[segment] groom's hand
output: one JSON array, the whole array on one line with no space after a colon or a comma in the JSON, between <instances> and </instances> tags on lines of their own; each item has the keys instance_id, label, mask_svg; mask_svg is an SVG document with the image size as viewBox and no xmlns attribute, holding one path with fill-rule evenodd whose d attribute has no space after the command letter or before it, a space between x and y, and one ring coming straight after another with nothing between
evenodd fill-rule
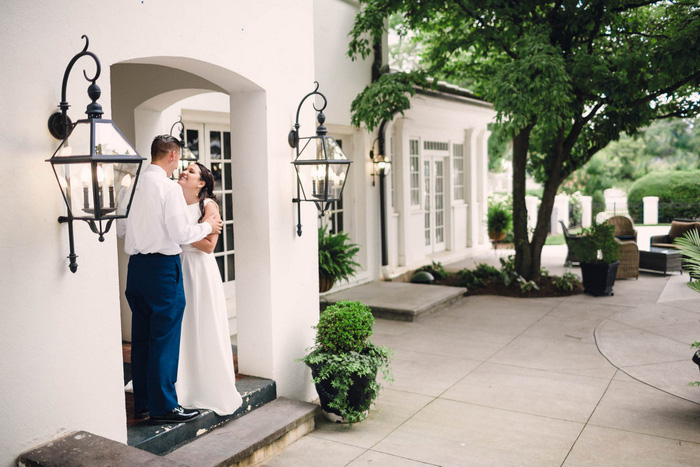
<instances>
[{"instance_id":1,"label":"groom's hand","mask_svg":"<svg viewBox=\"0 0 700 467\"><path fill-rule=\"evenodd\" d=\"M222 230L223 222L218 214L207 218L202 221L208 223L212 226L212 233L219 234L220 234Z\"/></svg>"}]
</instances>

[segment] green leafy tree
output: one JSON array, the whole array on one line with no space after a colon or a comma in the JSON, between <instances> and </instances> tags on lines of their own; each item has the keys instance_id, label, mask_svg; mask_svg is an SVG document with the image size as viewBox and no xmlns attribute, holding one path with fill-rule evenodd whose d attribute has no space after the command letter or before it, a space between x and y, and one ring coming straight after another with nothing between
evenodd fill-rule
<instances>
[{"instance_id":1,"label":"green leafy tree","mask_svg":"<svg viewBox=\"0 0 700 467\"><path fill-rule=\"evenodd\" d=\"M700 34L700 8L697 1L606 0L512 1L470 0L360 0L361 6L350 34L349 55L354 58L367 57L372 51L372 44L386 32L386 18L395 13L403 17L402 30L411 31L422 44L419 68L412 71L383 75L367 87L352 103L353 124L373 130L382 119L390 120L395 114L408 108L416 86L430 86L429 76L458 82L471 79L477 96L493 103L500 122L513 140L513 218L516 254L515 270L528 280L539 276L541 251L545 242L555 196L561 184L595 154L624 132L631 135L658 118L695 116L700 110L696 92L700 89L700 48L695 44ZM525 182L528 169L543 186L543 194L532 239L528 238Z\"/></svg>"}]
</instances>

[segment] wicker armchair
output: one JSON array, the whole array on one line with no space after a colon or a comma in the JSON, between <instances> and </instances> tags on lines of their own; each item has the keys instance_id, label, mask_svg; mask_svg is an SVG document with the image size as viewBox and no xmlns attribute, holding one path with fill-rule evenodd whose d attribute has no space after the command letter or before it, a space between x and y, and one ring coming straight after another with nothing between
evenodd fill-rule
<instances>
[{"instance_id":1,"label":"wicker armchair","mask_svg":"<svg viewBox=\"0 0 700 467\"><path fill-rule=\"evenodd\" d=\"M639 250L635 241L622 241L616 238L616 240L620 245L620 251L621 255L620 262L616 275L616 279L631 278L639 278Z\"/></svg>"},{"instance_id":2,"label":"wicker armchair","mask_svg":"<svg viewBox=\"0 0 700 467\"><path fill-rule=\"evenodd\" d=\"M581 238L580 236L570 234L564 222L560 220L564 235L568 250L567 255L564 266L569 267L574 263L580 263L580 260L576 256L573 251L572 245L577 242L577 240Z\"/></svg>"},{"instance_id":3,"label":"wicker armchair","mask_svg":"<svg viewBox=\"0 0 700 467\"><path fill-rule=\"evenodd\" d=\"M635 242L637 241L637 232L634 228L634 225L631 219L625 216L614 216L606 220L606 223L614 226L615 228L614 234L617 239L624 241L631 240Z\"/></svg>"}]
</instances>

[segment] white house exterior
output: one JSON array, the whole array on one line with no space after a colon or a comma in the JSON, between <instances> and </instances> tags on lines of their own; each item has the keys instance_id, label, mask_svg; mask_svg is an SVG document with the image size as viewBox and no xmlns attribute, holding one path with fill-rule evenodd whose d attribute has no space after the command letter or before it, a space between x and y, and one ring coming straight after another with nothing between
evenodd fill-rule
<instances>
[{"instance_id":1,"label":"white house exterior","mask_svg":"<svg viewBox=\"0 0 700 467\"><path fill-rule=\"evenodd\" d=\"M368 154L376 135L350 126L350 102L370 81L370 62L347 59L347 34L359 5L348 0L216 0L205 4L185 1L94 2L83 0L40 2L8 0L0 4L0 37L2 41L0 76L4 111L0 117L0 153L5 171L0 187L4 220L0 225L0 350L0 411L7 419L0 426L0 467L11 466L22 451L72 431L84 430L125 443L126 437L121 342L130 338L129 312L122 294L127 258L112 231L101 244L85 223L74 224L78 269L75 275L68 270L68 230L56 220L66 209L48 162L59 142L50 135L46 122L60 100L62 77L69 60L86 45L81 35L89 36L91 50L102 62L100 104L142 156L148 158L152 137L169 132L173 123L182 116L190 142L197 140L200 159L221 172L219 195L229 231L222 235L223 249L217 253L225 277L241 373L274 379L279 395L310 401L316 398L308 370L296 360L312 342L319 309L316 235L317 213L312 203L302 205L303 236L296 235L296 180L291 164L293 151L286 142L301 98L313 89L316 80L328 100L327 126L353 161L344 195L343 227L361 247L356 283L381 277L378 186L372 186L372 166ZM393 167L387 179L388 266L383 271L390 276L437 258L464 256L488 245L485 237L486 127L494 112L481 101L442 93L415 96L413 108L387 126L387 147L393 142ZM69 114L74 121L83 117L88 100L83 72L94 73L94 63L85 57L77 62L68 80ZM443 164L443 233L437 235L427 223L426 198L434 202L436 178L422 169ZM301 113L301 134L315 132L315 114L308 101ZM418 141L418 183L411 169L413 141Z\"/></svg>"}]
</instances>

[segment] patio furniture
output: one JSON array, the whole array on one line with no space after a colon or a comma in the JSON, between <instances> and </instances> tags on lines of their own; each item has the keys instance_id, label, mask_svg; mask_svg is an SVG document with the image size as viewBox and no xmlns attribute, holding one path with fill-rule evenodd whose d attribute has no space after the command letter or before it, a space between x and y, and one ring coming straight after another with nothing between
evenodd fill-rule
<instances>
[{"instance_id":1,"label":"patio furniture","mask_svg":"<svg viewBox=\"0 0 700 467\"><path fill-rule=\"evenodd\" d=\"M639 251L639 268L663 272L664 276L669 272L678 271L682 273L682 268L681 263L682 259L682 255L680 251L675 249L653 247L648 251Z\"/></svg>"},{"instance_id":2,"label":"patio furniture","mask_svg":"<svg viewBox=\"0 0 700 467\"><path fill-rule=\"evenodd\" d=\"M637 232L634 228L633 221L629 217L625 216L614 216L604 221L608 224L612 224L615 228L614 233L615 237L622 241L631 240L637 242Z\"/></svg>"},{"instance_id":3,"label":"patio furniture","mask_svg":"<svg viewBox=\"0 0 700 467\"><path fill-rule=\"evenodd\" d=\"M580 263L580 261L574 254L572 245L576 242L581 238L581 236L575 235L570 234L564 222L560 220L560 223L562 227L568 251L564 266L569 267L574 263Z\"/></svg>"},{"instance_id":4,"label":"patio furniture","mask_svg":"<svg viewBox=\"0 0 700 467\"><path fill-rule=\"evenodd\" d=\"M700 231L700 222L689 221L685 220L673 220L668 235L652 236L650 240L650 248L677 249L677 247L673 242L675 238L683 236L688 230L695 229Z\"/></svg>"},{"instance_id":5,"label":"patio furniture","mask_svg":"<svg viewBox=\"0 0 700 467\"><path fill-rule=\"evenodd\" d=\"M616 238L616 240L620 245L620 254L621 252L620 263L616 275L616 279L633 278L639 278L640 258L640 252L635 241L622 241Z\"/></svg>"}]
</instances>

